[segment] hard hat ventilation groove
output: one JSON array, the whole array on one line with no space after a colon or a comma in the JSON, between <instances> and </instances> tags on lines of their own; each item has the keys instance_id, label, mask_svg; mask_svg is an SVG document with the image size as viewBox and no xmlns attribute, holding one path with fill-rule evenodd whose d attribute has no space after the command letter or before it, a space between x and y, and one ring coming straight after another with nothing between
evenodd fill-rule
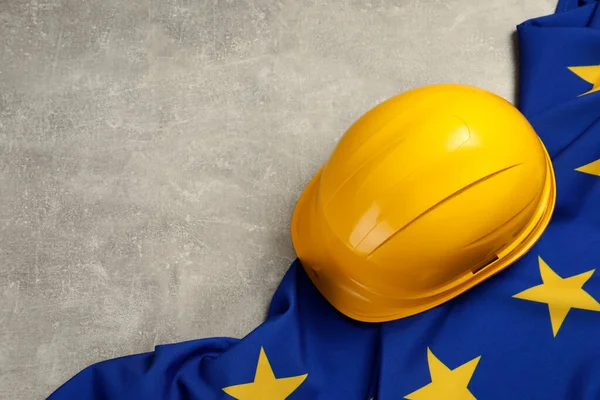
<instances>
[{"instance_id":1,"label":"hard hat ventilation groove","mask_svg":"<svg viewBox=\"0 0 600 400\"><path fill-rule=\"evenodd\" d=\"M472 274L476 274L485 268L499 259L498 255L493 255L493 256L485 260L478 266L471 270Z\"/></svg>"}]
</instances>

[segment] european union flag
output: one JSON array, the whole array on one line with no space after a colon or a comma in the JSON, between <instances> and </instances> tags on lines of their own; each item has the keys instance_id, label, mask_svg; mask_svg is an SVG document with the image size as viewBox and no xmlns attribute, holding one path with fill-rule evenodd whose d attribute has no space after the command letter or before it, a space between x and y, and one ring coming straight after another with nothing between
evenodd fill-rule
<instances>
[{"instance_id":1,"label":"european union flag","mask_svg":"<svg viewBox=\"0 0 600 400\"><path fill-rule=\"evenodd\" d=\"M503 399L600 399L600 270L600 196L600 2L594 1L562 0L554 15L529 20L518 26L520 49L520 108L542 138L552 158L557 180L557 203L551 223L536 246L516 264L482 284L442 306L408 318L381 324L360 323L346 318L327 303L310 282L297 262L292 265L274 296L266 321L244 339L216 338L159 346L153 352L110 360L88 367L59 388L49 399L273 399Z\"/></svg>"}]
</instances>

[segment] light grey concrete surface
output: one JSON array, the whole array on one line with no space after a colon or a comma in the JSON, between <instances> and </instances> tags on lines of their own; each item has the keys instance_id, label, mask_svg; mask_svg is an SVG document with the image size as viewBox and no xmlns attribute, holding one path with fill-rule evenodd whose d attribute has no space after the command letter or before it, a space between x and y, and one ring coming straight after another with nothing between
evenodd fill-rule
<instances>
[{"instance_id":1,"label":"light grey concrete surface","mask_svg":"<svg viewBox=\"0 0 600 400\"><path fill-rule=\"evenodd\" d=\"M272 293L294 257L288 230L292 209L304 185L325 159L344 130L366 110L388 97L417 86L441 82L460 82L487 88L513 101L515 91L512 35L516 23L552 12L557 0L211 0L0 0L0 399L40 399L84 367L103 359L152 350L154 345L217 335L242 337L262 321Z\"/></svg>"}]
</instances>

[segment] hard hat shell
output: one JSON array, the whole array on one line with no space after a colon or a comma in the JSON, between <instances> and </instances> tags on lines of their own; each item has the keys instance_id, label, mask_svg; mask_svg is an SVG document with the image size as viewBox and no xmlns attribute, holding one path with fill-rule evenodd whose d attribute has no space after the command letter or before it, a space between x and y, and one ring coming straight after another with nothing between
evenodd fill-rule
<instances>
[{"instance_id":1,"label":"hard hat shell","mask_svg":"<svg viewBox=\"0 0 600 400\"><path fill-rule=\"evenodd\" d=\"M464 85L442 84L414 89L381 103L357 120L341 138L330 158L309 183L296 205L292 219L292 241L301 264L322 295L339 311L356 320L375 322L403 318L432 308L453 298L512 264L532 247L546 228L554 208L556 194L553 168L545 147L525 117L509 102L496 95L481 89Z\"/></svg>"}]
</instances>

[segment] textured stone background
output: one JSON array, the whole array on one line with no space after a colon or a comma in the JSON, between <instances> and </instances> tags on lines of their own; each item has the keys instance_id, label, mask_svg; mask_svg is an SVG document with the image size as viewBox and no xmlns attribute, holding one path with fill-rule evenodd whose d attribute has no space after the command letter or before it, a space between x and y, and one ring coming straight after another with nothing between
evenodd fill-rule
<instances>
[{"instance_id":1,"label":"textured stone background","mask_svg":"<svg viewBox=\"0 0 600 400\"><path fill-rule=\"evenodd\" d=\"M304 185L325 159L344 130L367 109L388 97L417 86L440 82L459 82L485 87L513 101L515 88L512 36L516 23L554 11L556 0L328 0L0 0L0 399L41 399L88 364L121 355L152 350L154 345L216 335L241 337L261 322L274 289L294 257L288 230L292 208Z\"/></svg>"}]
</instances>

